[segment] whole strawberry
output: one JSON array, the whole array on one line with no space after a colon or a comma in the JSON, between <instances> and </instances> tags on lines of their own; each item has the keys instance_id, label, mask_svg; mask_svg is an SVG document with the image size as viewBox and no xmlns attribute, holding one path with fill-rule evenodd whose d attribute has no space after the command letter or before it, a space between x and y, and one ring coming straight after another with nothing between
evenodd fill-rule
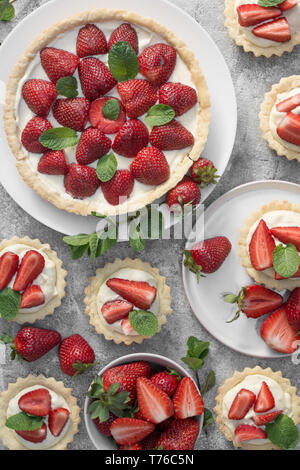
<instances>
[{"instance_id":1,"label":"whole strawberry","mask_svg":"<svg viewBox=\"0 0 300 470\"><path fill-rule=\"evenodd\" d=\"M169 165L163 153L158 149L154 147L146 147L140 151L132 162L130 167L133 177L143 184L152 185L160 185L168 179L170 175L170 170Z\"/></svg>"},{"instance_id":2,"label":"whole strawberry","mask_svg":"<svg viewBox=\"0 0 300 470\"><path fill-rule=\"evenodd\" d=\"M88 100L93 101L109 92L113 88L117 85L117 82L112 75L108 67L102 62L96 58L92 57L87 57L80 62L78 70L83 93Z\"/></svg>"},{"instance_id":3,"label":"whole strawberry","mask_svg":"<svg viewBox=\"0 0 300 470\"><path fill-rule=\"evenodd\" d=\"M108 50L110 50L113 45L118 42L128 42L138 55L138 37L136 32L134 28L129 24L127 23L123 23L125 24L121 24L118 28L113 31L109 40L108 45Z\"/></svg>"},{"instance_id":4,"label":"whole strawberry","mask_svg":"<svg viewBox=\"0 0 300 470\"><path fill-rule=\"evenodd\" d=\"M68 174L64 177L64 185L67 193L71 194L75 199L83 199L91 196L96 192L100 185L100 181L97 176L95 169L87 166L74 163L70 165Z\"/></svg>"},{"instance_id":5,"label":"whole strawberry","mask_svg":"<svg viewBox=\"0 0 300 470\"><path fill-rule=\"evenodd\" d=\"M54 103L53 110L53 115L59 124L64 127L68 127L77 131L83 131L86 125L88 118L89 113L90 103L87 99L83 98L73 98L69 99L59 99Z\"/></svg>"},{"instance_id":6,"label":"whole strawberry","mask_svg":"<svg viewBox=\"0 0 300 470\"><path fill-rule=\"evenodd\" d=\"M217 171L212 161L204 158L201 158L192 164L191 171L191 177L194 182L200 185L201 189L210 184L216 184L219 177L216 173Z\"/></svg>"},{"instance_id":7,"label":"whole strawberry","mask_svg":"<svg viewBox=\"0 0 300 470\"><path fill-rule=\"evenodd\" d=\"M50 111L52 105L57 96L56 86L51 82L44 80L36 79L32 79L27 81L23 86L22 91L22 95L27 105L35 115L46 118Z\"/></svg>"},{"instance_id":8,"label":"whole strawberry","mask_svg":"<svg viewBox=\"0 0 300 470\"><path fill-rule=\"evenodd\" d=\"M190 131L187 130L187 129L174 119L170 123L160 126L154 127L150 135L150 141L151 145L165 151L180 150L193 145L194 143L194 138Z\"/></svg>"},{"instance_id":9,"label":"whole strawberry","mask_svg":"<svg viewBox=\"0 0 300 470\"><path fill-rule=\"evenodd\" d=\"M45 153L48 149L42 145L39 141L40 136L46 131L52 128L51 123L47 120L43 118L35 116L26 125L23 131L21 136L21 140L22 144L28 152L35 153Z\"/></svg>"},{"instance_id":10,"label":"whole strawberry","mask_svg":"<svg viewBox=\"0 0 300 470\"><path fill-rule=\"evenodd\" d=\"M73 376L81 374L94 365L95 359L95 355L93 350L84 338L78 334L75 334L63 340L60 346L59 355L59 359L61 368L64 373L70 376Z\"/></svg>"},{"instance_id":11,"label":"whole strawberry","mask_svg":"<svg viewBox=\"0 0 300 470\"><path fill-rule=\"evenodd\" d=\"M102 422L101 423L100 418L97 418L93 419L93 421L98 431L102 434L106 436L111 436L110 427L113 422L116 418L117 417L110 412L109 413L109 417L106 421Z\"/></svg>"},{"instance_id":12,"label":"whole strawberry","mask_svg":"<svg viewBox=\"0 0 300 470\"><path fill-rule=\"evenodd\" d=\"M107 42L104 34L96 25L92 24L88 24L81 28L78 34L77 41L76 50L77 56L81 58L94 55L107 54Z\"/></svg>"},{"instance_id":13,"label":"whole strawberry","mask_svg":"<svg viewBox=\"0 0 300 470\"><path fill-rule=\"evenodd\" d=\"M199 188L196 183L195 183L188 177L184 177L182 181L178 183L175 187L168 192L166 198L167 205L169 206L171 212L175 212L179 205L182 209L186 205L196 206L200 203L201 197L201 193Z\"/></svg>"},{"instance_id":14,"label":"whole strawberry","mask_svg":"<svg viewBox=\"0 0 300 470\"><path fill-rule=\"evenodd\" d=\"M99 129L95 129L90 127L83 132L80 138L76 151L76 158L78 163L82 165L87 165L97 160L108 153L111 147L111 142L109 138Z\"/></svg>"},{"instance_id":15,"label":"whole strawberry","mask_svg":"<svg viewBox=\"0 0 300 470\"><path fill-rule=\"evenodd\" d=\"M168 370L160 372L157 373L152 376L150 380L155 385L169 396L172 396L175 392L181 379L181 378L177 372L171 369L168 369Z\"/></svg>"},{"instance_id":16,"label":"whole strawberry","mask_svg":"<svg viewBox=\"0 0 300 470\"><path fill-rule=\"evenodd\" d=\"M40 51L41 64L49 78L54 84L61 78L67 76L72 76L77 68L79 63L79 58L75 55L71 53L64 50L51 47L46 47Z\"/></svg>"},{"instance_id":17,"label":"whole strawberry","mask_svg":"<svg viewBox=\"0 0 300 470\"><path fill-rule=\"evenodd\" d=\"M131 194L133 190L134 184L134 180L132 175L130 171L124 169L122 170L117 170L115 174L112 179L107 182L101 184L102 189L105 199L112 205L116 205L124 203Z\"/></svg>"},{"instance_id":18,"label":"whole strawberry","mask_svg":"<svg viewBox=\"0 0 300 470\"><path fill-rule=\"evenodd\" d=\"M141 79L134 79L118 84L117 88L129 118L135 119L144 114L156 103L157 99L157 88L150 83L149 81Z\"/></svg>"},{"instance_id":19,"label":"whole strawberry","mask_svg":"<svg viewBox=\"0 0 300 470\"><path fill-rule=\"evenodd\" d=\"M299 287L295 289L294 289L291 294L287 302L286 307L286 314L289 324L298 331L300 331L300 289Z\"/></svg>"},{"instance_id":20,"label":"whole strawberry","mask_svg":"<svg viewBox=\"0 0 300 470\"><path fill-rule=\"evenodd\" d=\"M189 86L178 83L168 82L160 87L159 92L159 103L164 104L170 106L175 110L176 116L180 116L185 113L190 109L197 103L198 99L195 89Z\"/></svg>"},{"instance_id":21,"label":"whole strawberry","mask_svg":"<svg viewBox=\"0 0 300 470\"><path fill-rule=\"evenodd\" d=\"M69 167L64 151L54 151L50 150L43 155L40 159L38 165L38 171L41 173L51 175L64 175L68 173Z\"/></svg>"},{"instance_id":22,"label":"whole strawberry","mask_svg":"<svg viewBox=\"0 0 300 470\"><path fill-rule=\"evenodd\" d=\"M199 433L199 423L197 419L193 418L189 418L185 419L177 419L173 420L169 426L161 434L157 442L157 448L165 450L193 450L196 441Z\"/></svg>"},{"instance_id":23,"label":"whole strawberry","mask_svg":"<svg viewBox=\"0 0 300 470\"><path fill-rule=\"evenodd\" d=\"M115 138L112 148L117 153L128 158L134 158L138 153L141 150L148 145L149 139L149 135L147 127L140 121L136 119L133 119L126 122L119 131Z\"/></svg>"},{"instance_id":24,"label":"whole strawberry","mask_svg":"<svg viewBox=\"0 0 300 470\"><path fill-rule=\"evenodd\" d=\"M151 82L156 86L159 86L168 81L174 70L176 63L176 50L171 46L167 44L163 43L157 43L153 45L146 48L139 56L140 72L143 75Z\"/></svg>"}]
</instances>

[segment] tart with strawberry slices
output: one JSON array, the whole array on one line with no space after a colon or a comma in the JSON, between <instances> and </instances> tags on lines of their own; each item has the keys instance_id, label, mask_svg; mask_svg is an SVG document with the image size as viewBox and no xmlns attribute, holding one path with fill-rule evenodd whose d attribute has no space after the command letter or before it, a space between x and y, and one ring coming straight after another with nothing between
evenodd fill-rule
<instances>
[{"instance_id":1,"label":"tart with strawberry slices","mask_svg":"<svg viewBox=\"0 0 300 470\"><path fill-rule=\"evenodd\" d=\"M148 263L143 262L139 259L134 260L127 258L123 260L116 259L114 263L108 263L102 268L97 270L95 277L90 278L88 286L85 291L86 314L90 317L90 322L99 334L103 334L107 340L112 340L117 344L124 343L128 345L135 343L141 344L145 338L151 337L158 332L167 320L166 316L172 313L170 289L166 284L166 278L161 276L158 269L154 268Z\"/></svg>"},{"instance_id":2,"label":"tart with strawberry slices","mask_svg":"<svg viewBox=\"0 0 300 470\"><path fill-rule=\"evenodd\" d=\"M52 250L48 244L43 244L37 239L33 240L28 237L20 238L14 237L10 240L3 240L0 244L0 277L1 317L10 321L15 321L20 324L33 322L44 319L48 315L53 314L54 310L61 304L61 300L64 296L66 283L65 278L68 272L62 268L62 262L58 257L56 252Z\"/></svg>"},{"instance_id":3,"label":"tart with strawberry slices","mask_svg":"<svg viewBox=\"0 0 300 470\"><path fill-rule=\"evenodd\" d=\"M280 56L285 52L291 52L296 45L300 44L300 0L266 0L225 0L225 24L229 30L230 35L238 45L243 47L246 52L252 52L256 57L260 56L264 56L268 58L274 55Z\"/></svg>"},{"instance_id":4,"label":"tart with strawberry slices","mask_svg":"<svg viewBox=\"0 0 300 470\"><path fill-rule=\"evenodd\" d=\"M295 387L291 386L290 380L282 377L282 372L273 372L270 368L264 369L258 366L252 369L246 368L241 372L236 371L232 377L226 380L224 384L219 388L219 393L216 399L217 404L214 410L217 416L216 420L220 430L233 445L248 450L268 450L295 447L298 441L298 432L295 426L300 422L300 398ZM279 438L275 438L274 426L279 427L285 427L286 433L292 428L296 437L289 442L283 442L279 447Z\"/></svg>"},{"instance_id":5,"label":"tart with strawberry slices","mask_svg":"<svg viewBox=\"0 0 300 470\"><path fill-rule=\"evenodd\" d=\"M8 389L1 394L0 400L1 404L0 411L0 437L4 445L11 450L65 450L78 431L80 409L77 405L77 400L72 395L72 389L64 387L63 382L58 382L53 378L47 378L42 375L36 376L29 375L25 378L19 378L16 383L8 385Z\"/></svg>"},{"instance_id":6,"label":"tart with strawberry slices","mask_svg":"<svg viewBox=\"0 0 300 470\"><path fill-rule=\"evenodd\" d=\"M271 148L276 151L278 155L287 157L290 160L297 159L300 163L300 74L288 77L282 78L281 81L273 86L270 92L266 93L265 98L261 106L260 119L260 125L263 132L263 137L268 143Z\"/></svg>"},{"instance_id":7,"label":"tart with strawberry slices","mask_svg":"<svg viewBox=\"0 0 300 470\"><path fill-rule=\"evenodd\" d=\"M251 215L246 221L245 225L241 231L239 243L240 249L239 253L242 264L246 269L250 277L258 283L263 284L267 287L276 289L280 291L284 289L292 290L300 286L300 266L296 264L299 263L300 243L300 205L291 203L287 201L272 201ZM284 262L284 272L279 269L280 257L288 249L289 266ZM292 269L290 276L286 278L289 269Z\"/></svg>"},{"instance_id":8,"label":"tart with strawberry slices","mask_svg":"<svg viewBox=\"0 0 300 470\"><path fill-rule=\"evenodd\" d=\"M105 9L99 9L78 14L50 27L31 44L16 66L8 82L5 112L5 125L8 141L17 161L17 167L24 180L42 197L61 209L83 215L89 215L93 210L105 215L133 212L158 199L179 182L202 152L207 139L210 116L210 102L208 90L202 71L193 54L179 38L160 24L131 12Z\"/></svg>"}]
</instances>

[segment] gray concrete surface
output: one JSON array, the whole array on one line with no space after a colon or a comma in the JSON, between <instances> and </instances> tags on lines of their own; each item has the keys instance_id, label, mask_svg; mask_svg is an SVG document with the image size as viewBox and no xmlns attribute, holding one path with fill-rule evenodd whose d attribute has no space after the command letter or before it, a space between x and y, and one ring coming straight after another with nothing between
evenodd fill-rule
<instances>
[{"instance_id":1,"label":"gray concrete surface","mask_svg":"<svg viewBox=\"0 0 300 470\"><path fill-rule=\"evenodd\" d=\"M162 354L179 361L186 351L186 339L192 334L211 343L210 353L200 374L202 378L209 369L214 369L217 376L217 383L220 384L236 370L240 370L247 366L252 367L258 364L263 367L271 366L275 370L282 370L283 375L291 379L294 385L298 386L300 381L297 366L293 365L290 358L268 361L244 356L234 352L221 344L205 331L193 315L184 294L181 277L181 261L184 242L161 241L149 242L146 251L141 254L141 258L160 268L163 275L167 276L168 282L172 289L174 313L160 334L138 346L130 347L114 345L105 341L102 336L96 335L84 312L83 295L88 277L94 274L96 268L117 257L134 256L126 243L120 244L105 256L94 263L85 257L80 263L71 261L68 247L63 243L61 235L41 224L22 211L4 190L0 188L1 219L0 224L0 238L9 238L15 235L37 237L50 244L57 251L69 273L68 278L67 295L62 305L53 317L36 325L59 330L65 336L77 332L81 334L90 342L96 353L97 359L102 366L113 359L130 352L152 352ZM238 132L230 167L207 202L207 205L222 194L242 183L254 180L267 179L277 179L299 182L299 164L276 156L261 138L257 117L261 101L265 92L283 76L299 73L300 46L291 54L286 54L280 58L256 58L252 55L244 53L230 38L223 24L223 0L172 0L172 2L186 11L206 29L220 48L230 68L236 89L238 105ZM6 352L6 359L0 357L0 390L4 390L9 382L13 382L20 376L24 377L31 373L35 374L42 373L64 381L65 385L72 387L81 407L83 403L83 396L93 376L92 372L78 378L75 382L61 372L56 353L53 352L33 364L19 363L10 363ZM30 12L48 0L17 0L15 4L17 15L11 23L0 23L0 41ZM198 443L198 449L232 449L215 425L202 435ZM93 449L82 421L80 430L69 449ZM7 331L15 335L19 328L16 324L9 325L0 319L0 332ZM212 409L217 390L216 388L207 395L206 406Z\"/></svg>"}]
</instances>

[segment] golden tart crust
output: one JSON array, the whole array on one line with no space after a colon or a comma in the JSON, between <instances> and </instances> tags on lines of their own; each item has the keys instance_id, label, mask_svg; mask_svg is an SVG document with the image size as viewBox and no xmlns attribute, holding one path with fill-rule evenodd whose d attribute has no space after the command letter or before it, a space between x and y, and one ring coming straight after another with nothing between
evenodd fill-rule
<instances>
[{"instance_id":1,"label":"golden tart crust","mask_svg":"<svg viewBox=\"0 0 300 470\"><path fill-rule=\"evenodd\" d=\"M37 311L30 313L18 313L13 321L20 324L29 323L33 323L38 320L42 320L47 316L53 314L55 309L61 305L62 298L65 296L65 292L67 271L62 266L62 262L58 257L56 252L52 250L49 244L43 244L40 240L36 239L32 240L27 236L23 238L15 237L9 240L5 239L0 243L0 252L12 245L21 244L27 245L33 249L42 250L55 265L56 271L56 287L57 293L47 304L43 306Z\"/></svg>"},{"instance_id":2,"label":"golden tart crust","mask_svg":"<svg viewBox=\"0 0 300 470\"><path fill-rule=\"evenodd\" d=\"M115 215L130 212L134 212L161 197L178 183L201 154L207 141L210 119L210 97L205 78L199 64L194 55L188 48L185 43L172 32L152 19L143 17L135 13L123 10L103 9L98 9L83 12L53 25L42 33L33 41L19 60L12 73L7 84L6 99L4 111L4 121L6 134L9 145L17 160L16 167L27 184L33 189L44 199L50 202L60 209L85 216L90 215L92 211L98 211L105 215ZM126 203L106 209L96 202L73 199L68 199L50 189L29 166L19 138L15 112L16 95L20 81L23 77L30 63L43 47L45 47L60 34L76 27L91 23L111 20L120 20L145 27L156 33L173 46L190 71L198 96L200 106L194 146L190 151L182 155L181 162L177 164L176 169L166 182L150 190L137 200Z\"/></svg>"},{"instance_id":3,"label":"golden tart crust","mask_svg":"<svg viewBox=\"0 0 300 470\"><path fill-rule=\"evenodd\" d=\"M103 334L106 340L112 340L117 344L124 343L128 345L135 343L141 344L146 337L140 335L132 336L127 336L112 329L106 322L102 315L98 310L98 303L97 299L99 290L101 287L112 274L124 268L134 269L149 272L157 282L157 294L159 301L159 310L157 314L159 325L159 332L161 328L167 321L166 316L172 313L170 288L166 284L166 278L162 276L157 268L153 268L149 263L143 262L139 259L133 259L127 258L123 260L117 259L112 263L107 263L103 268L96 270L96 276L89 279L89 284L85 290L86 296L84 300L86 307L86 313L90 318L90 323L95 327L97 334Z\"/></svg>"},{"instance_id":4,"label":"golden tart crust","mask_svg":"<svg viewBox=\"0 0 300 470\"><path fill-rule=\"evenodd\" d=\"M296 426L300 421L300 398L297 394L297 389L291 385L290 380L282 377L282 373L279 371L274 373L271 368L263 369L257 365L254 369L246 368L241 372L236 371L232 377L227 379L223 385L218 390L219 393L216 399L217 404L214 410L216 414L216 421L220 430L225 436L227 440L232 441L235 447L240 447L246 450L270 450L274 449L279 450L279 448L270 442L262 445L255 445L244 442L242 444L235 441L233 433L225 424L222 416L223 400L228 391L229 391L244 380L244 379L250 375L262 375L271 378L279 384L284 392L289 393L291 397L292 414L292 418Z\"/></svg>"},{"instance_id":5,"label":"golden tart crust","mask_svg":"<svg viewBox=\"0 0 300 470\"><path fill-rule=\"evenodd\" d=\"M245 52L252 52L256 57L263 56L269 58L274 55L278 56L282 56L286 52L291 52L296 45L300 44L300 31L293 33L291 40L287 42L283 43L279 43L275 46L265 47L261 47L251 42L246 38L241 30L240 26L238 22L236 13L235 8L235 0L225 0L225 25L229 30L229 34L235 41L238 46L242 46Z\"/></svg>"},{"instance_id":6,"label":"golden tart crust","mask_svg":"<svg viewBox=\"0 0 300 470\"><path fill-rule=\"evenodd\" d=\"M53 446L46 450L65 450L69 443L73 441L74 435L78 432L78 428L80 421L80 408L78 407L76 398L72 396L72 388L65 388L63 382L59 382L52 378L47 378L42 375L36 376L30 375L25 378L19 378L15 384L9 383L7 390L3 392L0 397L0 437L4 445L11 450L32 450L25 447L17 438L14 431L6 427L5 424L7 417L7 410L10 400L23 390L34 385L40 385L48 388L64 398L66 401L70 410L70 425L65 435Z\"/></svg>"},{"instance_id":7,"label":"golden tart crust","mask_svg":"<svg viewBox=\"0 0 300 470\"><path fill-rule=\"evenodd\" d=\"M273 85L271 91L267 92L265 95L263 103L261 104L261 108L259 116L260 120L260 125L263 135L262 133L263 138L267 141L271 149L275 150L279 156L285 156L289 160L295 159L300 162L300 149L299 147L299 153L286 147L278 140L274 136L270 128L270 115L272 111L274 105L276 104L278 95L282 93L288 92L300 86L300 75L293 75L293 76L282 78L279 83Z\"/></svg>"},{"instance_id":8,"label":"golden tart crust","mask_svg":"<svg viewBox=\"0 0 300 470\"><path fill-rule=\"evenodd\" d=\"M250 277L257 283L262 284L271 289L276 289L280 291L286 289L292 290L297 287L300 287L300 279L293 279L277 280L267 275L263 272L256 271L252 266L248 250L247 240L249 232L254 223L263 217L267 213L272 211L283 210L293 211L300 214L300 204L293 204L287 201L273 201L266 205L265 205L259 210L255 212L246 220L245 224L240 233L239 246L239 254L242 264L246 269Z\"/></svg>"}]
</instances>

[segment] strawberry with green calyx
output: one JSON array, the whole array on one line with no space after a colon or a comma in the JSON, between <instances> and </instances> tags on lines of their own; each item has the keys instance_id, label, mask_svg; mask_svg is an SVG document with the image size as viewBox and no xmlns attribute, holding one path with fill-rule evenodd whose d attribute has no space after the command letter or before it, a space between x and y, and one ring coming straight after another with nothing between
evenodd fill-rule
<instances>
[{"instance_id":1,"label":"strawberry with green calyx","mask_svg":"<svg viewBox=\"0 0 300 470\"><path fill-rule=\"evenodd\" d=\"M70 376L76 376L83 373L90 368L96 365L95 360L95 355L93 350L90 346L85 339L78 334L75 334L63 340L60 346L59 355L59 359L61 368L64 373Z\"/></svg>"},{"instance_id":2,"label":"strawberry with green calyx","mask_svg":"<svg viewBox=\"0 0 300 470\"><path fill-rule=\"evenodd\" d=\"M153 375L150 380L155 385L169 396L171 396L175 393L179 383L180 383L181 379L181 377L179 373L175 370L168 368L170 369L164 370L166 371L159 372Z\"/></svg>"},{"instance_id":3,"label":"strawberry with green calyx","mask_svg":"<svg viewBox=\"0 0 300 470\"><path fill-rule=\"evenodd\" d=\"M221 177L217 174L217 170L214 165L212 161L204 158L200 158L199 160L193 163L191 170L191 177L194 182L200 185L200 188L204 188L206 186L210 184L215 184L219 181L216 181Z\"/></svg>"}]
</instances>

